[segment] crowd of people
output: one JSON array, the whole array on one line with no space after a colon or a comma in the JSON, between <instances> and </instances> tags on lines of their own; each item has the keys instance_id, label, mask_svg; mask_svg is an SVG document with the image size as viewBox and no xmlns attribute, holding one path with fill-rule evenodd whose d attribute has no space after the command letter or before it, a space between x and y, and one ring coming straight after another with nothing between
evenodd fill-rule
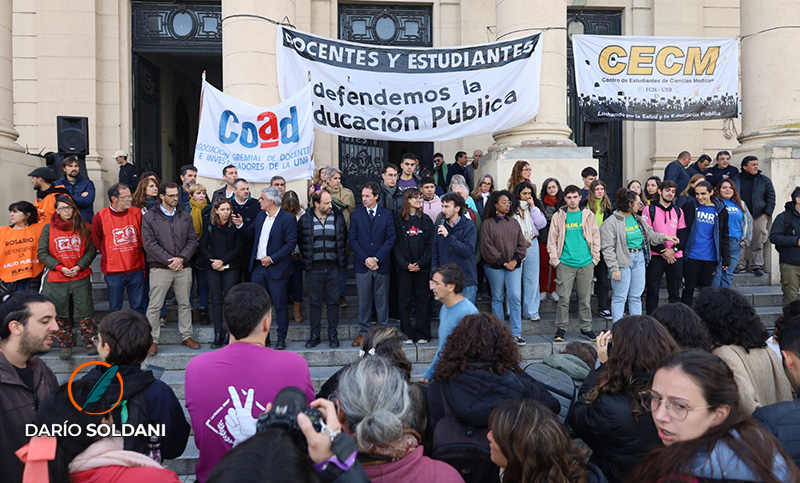
<instances>
[{"instance_id":1,"label":"crowd of people","mask_svg":"<svg viewBox=\"0 0 800 483\"><path fill-rule=\"evenodd\" d=\"M0 370L1 458L14 482L44 453L51 481L177 481L160 463L182 455L192 429L199 456L195 470L198 481L262 481L271 477L294 481L678 481L799 481L798 406L792 399L800 382L800 226L800 187L766 232L776 202L771 181L759 172L757 158L744 157L741 173L730 165L730 154L720 151L715 167L684 152L668 166L663 179L633 180L611 196L593 168L583 169L581 183L565 185L548 177L538 195L528 161L516 161L504 190L490 175L476 176L482 153L458 152L449 166L438 152L428 168L411 153L383 167L381 179L361 186L361 208L336 167L319 166L308 192L307 208L277 175L255 200L233 165L222 169L223 186L209 195L191 164L180 169L180 183L162 182L155 173L142 172L135 188L118 182L107 189L109 206L93 214L94 185L80 174L78 159L65 158L59 181L48 167L30 173L37 200L10 205L10 225L0 230L4 244L0 312ZM315 395L307 361L285 348L290 321L303 321L303 298L308 297L311 349L321 343L324 304L329 347L340 347L338 326L351 268L358 295L358 359L334 374ZM61 359L72 358L76 324L86 352L117 368L126 383L109 387L128 403L104 415L80 412L69 400L76 394L85 397L109 369L98 366L68 390L36 356L59 344ZM192 323L214 324L213 350L194 357L184 371L187 420L172 389L141 364L156 355L169 298L176 300L182 345L197 350ZM778 248L785 310L771 339L751 304L730 286L734 275L748 268L761 277L767 238ZM555 342L565 341L573 288L577 290L579 334L597 347L575 342L535 367L521 367L522 320L539 321L541 301L549 297L557 303ZM155 441L130 437L46 439L25 437L24 424L58 424L66 419L79 425L164 424L168 435ZM262 426L263 414L287 415L275 398L289 386L321 416L315 423L304 413L290 414L293 423ZM403 347L431 342L431 319L439 318L436 354L418 382ZM90 265L98 253L109 295L109 314L95 324ZM612 331L593 333L591 297L595 294L598 314L614 322ZM125 155L120 157L120 179L136 182ZM664 275L670 303L659 306L658 292ZM491 313L478 311L477 299L490 301ZM275 324L277 337L273 351L269 333ZM399 331L389 325L389 317L399 319Z\"/></svg>"}]
</instances>

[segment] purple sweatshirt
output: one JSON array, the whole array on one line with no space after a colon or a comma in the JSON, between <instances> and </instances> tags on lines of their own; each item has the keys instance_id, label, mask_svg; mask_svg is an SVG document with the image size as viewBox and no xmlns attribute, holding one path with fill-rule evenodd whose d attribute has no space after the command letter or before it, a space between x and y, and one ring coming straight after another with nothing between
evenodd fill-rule
<instances>
[{"instance_id":1,"label":"purple sweatshirt","mask_svg":"<svg viewBox=\"0 0 800 483\"><path fill-rule=\"evenodd\" d=\"M196 466L196 474L199 483L203 483L210 472L223 456L236 444L240 443L255 433L256 420L281 389L288 386L295 386L304 391L308 402L314 401L315 397L308 366L303 357L295 353L278 351L250 343L232 343L216 351L198 355L188 363L185 373L185 403L190 416L199 457Z\"/></svg>"}]
</instances>

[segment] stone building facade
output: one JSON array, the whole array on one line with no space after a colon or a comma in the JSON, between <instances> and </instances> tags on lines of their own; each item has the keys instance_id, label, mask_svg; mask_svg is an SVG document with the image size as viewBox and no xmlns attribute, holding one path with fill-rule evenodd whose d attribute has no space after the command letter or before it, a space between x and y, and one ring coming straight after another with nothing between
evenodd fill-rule
<instances>
[{"instance_id":1,"label":"stone building facade","mask_svg":"<svg viewBox=\"0 0 800 483\"><path fill-rule=\"evenodd\" d=\"M370 145L317 132L315 162L343 167L346 176L345 156L361 152L381 161L397 161L404 150L413 150L424 156L441 151L449 163L457 151L483 150L482 171L492 174L504 186L514 160L527 159L532 163L534 182L554 175L565 184L580 182L579 170L588 165L597 166L611 186L663 173L664 167L684 149L696 156L730 149L735 164L746 154L756 153L762 161L762 169L775 180L780 206L795 185L800 185L800 101L798 77L800 30L775 28L800 24L800 0L783 1L768 7L754 0L420 0L345 3L331 0L228 0L187 2L112 0L0 0L0 170L6 180L0 194L0 204L34 197L25 175L44 160L23 152L57 151L56 116L63 115L88 117L90 154L86 157L87 169L98 188L97 209L105 204L104 188L116 181L118 169L111 153L124 148L138 166L156 169L166 179L176 179L178 166L191 161L196 134L201 72L205 69L209 81L242 101L265 106L279 102L275 64L276 21L287 21L298 29L333 38L363 38L374 43L441 46L467 45L522 36L542 29L544 51L540 113L528 123L506 131L442 142ZM667 123L645 122L587 123L572 103L569 34L585 33L632 35L740 37L741 113L740 119ZM293 182L289 186L304 196L304 182ZM219 180L202 180L210 190L218 188Z\"/></svg>"}]
</instances>

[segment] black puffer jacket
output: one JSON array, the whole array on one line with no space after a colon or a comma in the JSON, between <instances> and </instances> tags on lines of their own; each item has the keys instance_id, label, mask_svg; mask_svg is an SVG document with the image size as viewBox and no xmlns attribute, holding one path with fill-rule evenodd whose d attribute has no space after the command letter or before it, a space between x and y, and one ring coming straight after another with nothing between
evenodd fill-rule
<instances>
[{"instance_id":1,"label":"black puffer jacket","mask_svg":"<svg viewBox=\"0 0 800 483\"><path fill-rule=\"evenodd\" d=\"M778 403L760 408L753 413L753 418L762 426L774 435L780 442L786 453L794 460L795 464L800 465L800 399L796 399L792 401Z\"/></svg>"},{"instance_id":2,"label":"black puffer jacket","mask_svg":"<svg viewBox=\"0 0 800 483\"><path fill-rule=\"evenodd\" d=\"M297 225L297 244L300 250L303 267L303 271L310 271L312 267L314 243L313 234L313 217L316 217L313 206L306 209L299 219ZM345 269L347 262L347 258L345 253L345 249L347 241L347 227L343 214L334 206L329 216L334 216L334 224L336 235L336 246L338 263L339 269Z\"/></svg>"},{"instance_id":3,"label":"black puffer jacket","mask_svg":"<svg viewBox=\"0 0 800 483\"><path fill-rule=\"evenodd\" d=\"M798 246L798 240L800 240L800 214L795 208L794 203L790 201L785 204L785 211L777 216L773 222L770 232L769 240L775 247L779 254L780 263L784 263L792 265L800 265L800 246ZM787 223L789 217L791 221Z\"/></svg>"},{"instance_id":4,"label":"black puffer jacket","mask_svg":"<svg viewBox=\"0 0 800 483\"><path fill-rule=\"evenodd\" d=\"M590 462L599 467L610 482L622 482L652 448L663 446L652 418L649 413L640 417L638 422L633 420L631 403L626 394L602 395L590 405L584 398L586 392L595 386L597 370L590 373L580 390L580 396L572 406L567 418L568 423L574 431L593 451ZM645 378L651 376L643 374L637 377Z\"/></svg>"},{"instance_id":5,"label":"black puffer jacket","mask_svg":"<svg viewBox=\"0 0 800 483\"><path fill-rule=\"evenodd\" d=\"M524 372L517 374L509 371L504 377L487 370L470 369L456 376L452 381L441 383L434 380L430 385L428 391L428 403L431 425L435 426L445 415L442 397L442 391L449 403L454 415L461 423L480 428L488 427L489 417L492 409L496 404L508 400L530 398L540 402L557 414L560 409L560 404L544 387Z\"/></svg>"}]
</instances>

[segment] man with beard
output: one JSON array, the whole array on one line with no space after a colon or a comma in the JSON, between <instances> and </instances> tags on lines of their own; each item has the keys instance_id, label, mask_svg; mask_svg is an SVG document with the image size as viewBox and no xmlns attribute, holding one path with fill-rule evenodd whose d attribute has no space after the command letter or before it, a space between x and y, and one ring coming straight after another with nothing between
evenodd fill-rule
<instances>
[{"instance_id":1,"label":"man with beard","mask_svg":"<svg viewBox=\"0 0 800 483\"><path fill-rule=\"evenodd\" d=\"M4 481L21 481L24 467L14 452L28 442L29 438L25 436L25 425L33 423L40 405L50 392L58 388L58 382L52 370L41 360L35 356L49 352L53 342L53 337L58 330L55 307L46 296L33 292L20 292L13 295L0 306L0 381L0 454L0 465Z\"/></svg>"},{"instance_id":2,"label":"man with beard","mask_svg":"<svg viewBox=\"0 0 800 483\"><path fill-rule=\"evenodd\" d=\"M55 182L56 186L63 186L74 200L80 211L81 216L87 223L91 223L94 215L93 205L95 198L95 188L94 184L89 178L85 177L80 174L80 163L77 157L71 156L64 159L61 166L64 175Z\"/></svg>"},{"instance_id":3,"label":"man with beard","mask_svg":"<svg viewBox=\"0 0 800 483\"><path fill-rule=\"evenodd\" d=\"M39 222L45 224L49 223L52 216L55 212L55 203L56 195L60 194L64 194L69 196L69 192L62 186L55 186L55 176L52 170L46 167L41 167L30 172L28 176L30 177L33 188L36 192L36 198L34 203L39 215Z\"/></svg>"}]
</instances>

